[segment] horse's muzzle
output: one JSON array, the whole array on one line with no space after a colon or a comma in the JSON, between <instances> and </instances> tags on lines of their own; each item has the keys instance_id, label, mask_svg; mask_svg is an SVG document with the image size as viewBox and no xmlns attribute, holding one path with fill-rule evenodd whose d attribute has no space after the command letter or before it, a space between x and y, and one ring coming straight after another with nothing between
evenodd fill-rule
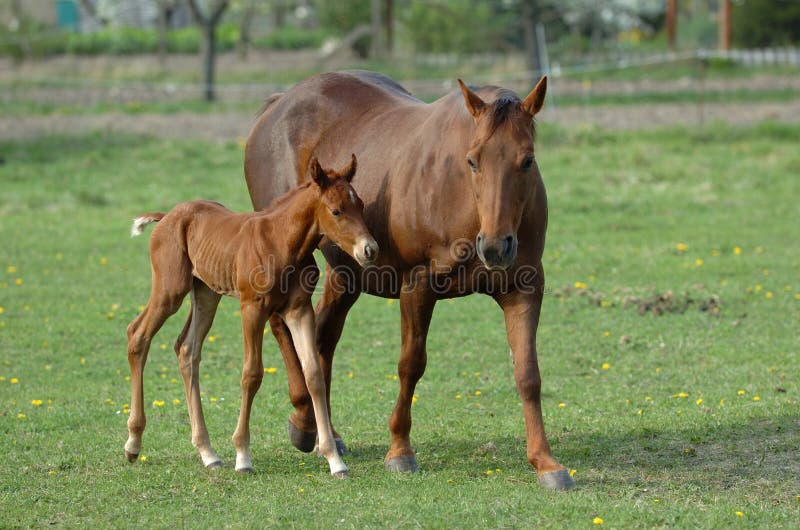
<instances>
[{"instance_id":1,"label":"horse's muzzle","mask_svg":"<svg viewBox=\"0 0 800 530\"><path fill-rule=\"evenodd\" d=\"M510 267L516 259L518 242L515 234L511 234L501 237L488 238L485 234L479 233L476 239L476 248L478 256L487 268L491 270L504 270Z\"/></svg>"},{"instance_id":2,"label":"horse's muzzle","mask_svg":"<svg viewBox=\"0 0 800 530\"><path fill-rule=\"evenodd\" d=\"M355 246L354 251L354 255L360 266L367 266L373 264L377 258L379 253L379 247L376 241L370 238L369 239L363 238Z\"/></svg>"}]
</instances>

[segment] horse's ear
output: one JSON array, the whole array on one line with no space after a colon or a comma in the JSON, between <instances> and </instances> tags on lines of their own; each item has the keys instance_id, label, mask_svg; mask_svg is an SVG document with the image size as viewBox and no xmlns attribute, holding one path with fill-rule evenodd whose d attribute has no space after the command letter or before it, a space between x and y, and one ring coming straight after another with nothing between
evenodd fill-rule
<instances>
[{"instance_id":1,"label":"horse's ear","mask_svg":"<svg viewBox=\"0 0 800 530\"><path fill-rule=\"evenodd\" d=\"M457 79L465 101L466 106L473 117L477 118L485 106L485 102L465 85L461 79Z\"/></svg>"},{"instance_id":2,"label":"horse's ear","mask_svg":"<svg viewBox=\"0 0 800 530\"><path fill-rule=\"evenodd\" d=\"M325 189L330 183L329 179L323 168L321 166L317 158L313 156L309 163L309 167L308 171L311 178L321 189Z\"/></svg>"},{"instance_id":3,"label":"horse's ear","mask_svg":"<svg viewBox=\"0 0 800 530\"><path fill-rule=\"evenodd\" d=\"M351 154L351 160L348 166L343 169L340 174L347 182L351 182L356 172L357 168L357 159L355 154Z\"/></svg>"},{"instance_id":4,"label":"horse's ear","mask_svg":"<svg viewBox=\"0 0 800 530\"><path fill-rule=\"evenodd\" d=\"M547 76L543 76L530 93L524 100L521 105L523 109L532 116L535 116L541 109L543 105L547 88Z\"/></svg>"}]
</instances>

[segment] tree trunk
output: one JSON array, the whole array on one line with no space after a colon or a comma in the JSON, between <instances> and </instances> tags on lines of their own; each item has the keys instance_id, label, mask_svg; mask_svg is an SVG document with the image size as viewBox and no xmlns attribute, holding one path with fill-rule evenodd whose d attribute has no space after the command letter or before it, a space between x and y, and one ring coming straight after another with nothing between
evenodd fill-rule
<instances>
[{"instance_id":1,"label":"tree trunk","mask_svg":"<svg viewBox=\"0 0 800 530\"><path fill-rule=\"evenodd\" d=\"M164 0L160 0L158 4L158 53L159 62L162 68L164 67L166 62L167 46L168 13L169 7Z\"/></svg>"},{"instance_id":2,"label":"tree trunk","mask_svg":"<svg viewBox=\"0 0 800 530\"><path fill-rule=\"evenodd\" d=\"M202 28L204 39L203 52L204 56L203 60L204 66L204 94L206 101L212 102L216 99L214 83L215 81L215 66L216 44L216 27L209 24Z\"/></svg>"},{"instance_id":3,"label":"tree trunk","mask_svg":"<svg viewBox=\"0 0 800 530\"><path fill-rule=\"evenodd\" d=\"M390 57L392 56L394 51L393 10L393 0L385 0L385 33L386 37L385 44L385 48L386 54Z\"/></svg>"},{"instance_id":4,"label":"tree trunk","mask_svg":"<svg viewBox=\"0 0 800 530\"><path fill-rule=\"evenodd\" d=\"M731 4L730 0L721 0L719 8L719 50L730 50L731 40Z\"/></svg>"},{"instance_id":5,"label":"tree trunk","mask_svg":"<svg viewBox=\"0 0 800 530\"><path fill-rule=\"evenodd\" d=\"M675 50L677 7L677 0L667 0L666 5L666 30L669 50Z\"/></svg>"},{"instance_id":6,"label":"tree trunk","mask_svg":"<svg viewBox=\"0 0 800 530\"><path fill-rule=\"evenodd\" d=\"M238 56L243 60L246 59L248 54L251 40L251 32L252 22L255 12L255 0L250 0L246 5L241 18L239 30L240 30L239 39L237 45Z\"/></svg>"},{"instance_id":7,"label":"tree trunk","mask_svg":"<svg viewBox=\"0 0 800 530\"><path fill-rule=\"evenodd\" d=\"M523 0L522 5L522 15L523 37L528 68L533 73L531 82L535 82L541 73L542 67L539 60L535 29L538 18L536 0Z\"/></svg>"},{"instance_id":8,"label":"tree trunk","mask_svg":"<svg viewBox=\"0 0 800 530\"><path fill-rule=\"evenodd\" d=\"M371 40L370 55L373 59L378 58L382 55L381 30L381 0L371 0L370 4L371 8Z\"/></svg>"}]
</instances>

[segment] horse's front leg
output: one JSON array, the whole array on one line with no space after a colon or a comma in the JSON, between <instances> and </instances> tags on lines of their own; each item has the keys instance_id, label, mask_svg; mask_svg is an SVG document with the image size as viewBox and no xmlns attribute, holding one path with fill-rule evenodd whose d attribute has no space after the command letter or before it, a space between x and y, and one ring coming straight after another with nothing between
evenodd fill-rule
<instances>
[{"instance_id":1,"label":"horse's front leg","mask_svg":"<svg viewBox=\"0 0 800 530\"><path fill-rule=\"evenodd\" d=\"M503 309L508 340L513 355L515 381L522 401L527 443L527 458L531 465L536 469L539 483L550 489L564 490L573 488L574 484L567 470L553 458L545 433L540 400L541 382L536 349L536 334L543 293L543 277L540 273L542 280L533 293L521 293L516 291L498 296L496 300Z\"/></svg>"},{"instance_id":2,"label":"horse's front leg","mask_svg":"<svg viewBox=\"0 0 800 530\"><path fill-rule=\"evenodd\" d=\"M262 347L263 339L263 331L269 313L259 301L242 301L241 306L244 346L244 363L241 382L242 396L241 407L236 429L232 438L236 451L235 470L242 472L252 472L252 463L250 455L250 440L249 423L252 404L255 395L260 387L263 377Z\"/></svg>"},{"instance_id":3,"label":"horse's front leg","mask_svg":"<svg viewBox=\"0 0 800 530\"><path fill-rule=\"evenodd\" d=\"M401 325L401 355L398 365L398 373L400 385L400 392L389 422L391 434L391 446L385 458L385 468L390 471L416 472L418 466L415 454L410 442L411 418L411 406L416 384L423 375L427 363L426 346L426 339L436 299L427 285L416 284L412 289L407 281L400 293Z\"/></svg>"},{"instance_id":4,"label":"horse's front leg","mask_svg":"<svg viewBox=\"0 0 800 530\"><path fill-rule=\"evenodd\" d=\"M290 332L292 340L300 362L305 381L305 385L310 393L316 424L319 452L327 459L331 474L338 478L343 478L348 475L346 466L338 453L330 421L326 392L325 380L316 348L314 312L309 300L304 303L285 312L282 316Z\"/></svg>"}]
</instances>

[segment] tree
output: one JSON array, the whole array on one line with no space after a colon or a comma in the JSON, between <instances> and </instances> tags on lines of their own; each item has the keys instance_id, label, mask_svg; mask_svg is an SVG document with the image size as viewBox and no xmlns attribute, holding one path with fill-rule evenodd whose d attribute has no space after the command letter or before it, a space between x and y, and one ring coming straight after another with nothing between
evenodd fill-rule
<instances>
[{"instance_id":1,"label":"tree","mask_svg":"<svg viewBox=\"0 0 800 530\"><path fill-rule=\"evenodd\" d=\"M213 101L215 97L214 85L215 77L216 43L216 29L220 22L225 11L229 5L229 0L215 0L208 15L204 14L198 5L197 0L187 0L191 12L196 24L199 26L203 39L202 52L204 69L204 96L207 101Z\"/></svg>"}]
</instances>

